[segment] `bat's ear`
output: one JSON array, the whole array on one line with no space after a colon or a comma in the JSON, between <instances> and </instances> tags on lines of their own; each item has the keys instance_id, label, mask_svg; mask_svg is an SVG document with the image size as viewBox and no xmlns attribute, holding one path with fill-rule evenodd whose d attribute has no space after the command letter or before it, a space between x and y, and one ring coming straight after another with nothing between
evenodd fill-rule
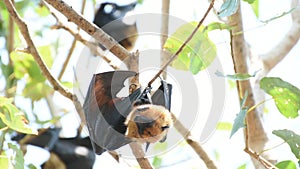
<instances>
[{"instance_id":1,"label":"bat's ear","mask_svg":"<svg viewBox=\"0 0 300 169\"><path fill-rule=\"evenodd\" d=\"M140 99L136 100L133 104L134 107L141 105L147 104L151 104L150 100L145 98Z\"/></svg>"}]
</instances>

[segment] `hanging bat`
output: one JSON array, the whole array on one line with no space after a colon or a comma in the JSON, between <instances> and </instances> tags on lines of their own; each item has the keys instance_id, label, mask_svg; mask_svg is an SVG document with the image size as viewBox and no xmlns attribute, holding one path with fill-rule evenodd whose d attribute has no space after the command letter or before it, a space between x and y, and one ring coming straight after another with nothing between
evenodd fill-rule
<instances>
[{"instance_id":1,"label":"hanging bat","mask_svg":"<svg viewBox=\"0 0 300 169\"><path fill-rule=\"evenodd\" d=\"M121 6L118 5L114 3L106 2L101 4L96 14L93 22L105 32L111 36L117 41L125 48L130 51L133 48L137 38L137 29L136 22L130 23L124 22L123 18L128 12L133 11L136 5L136 2L127 5ZM100 43L100 47L104 50L105 50L105 46L104 48Z\"/></svg>"},{"instance_id":2,"label":"hanging bat","mask_svg":"<svg viewBox=\"0 0 300 169\"><path fill-rule=\"evenodd\" d=\"M142 143L146 143L146 152L150 144L158 141L163 142L166 140L168 129L172 126L173 122L170 111L171 105L171 97L172 85L165 82L165 81L161 80L161 84L157 91L153 94L150 101L144 101L140 98L133 104L134 108L133 109L127 118L125 123L128 127L126 132L126 136Z\"/></svg>"},{"instance_id":3,"label":"hanging bat","mask_svg":"<svg viewBox=\"0 0 300 169\"><path fill-rule=\"evenodd\" d=\"M66 169L82 169L80 168L92 169L96 158L94 153L92 149L91 141L90 141L89 137L82 138L78 137L68 138L60 138L59 135L61 128L51 128L39 130L39 134L36 136L32 136L25 138L26 134L19 134L12 139L21 143L20 144L32 145L37 146L43 148L56 155L63 163L62 165L66 167ZM59 165L57 161L54 162L55 164L49 159L42 167L43 169L52 168L55 166Z\"/></svg>"},{"instance_id":4,"label":"hanging bat","mask_svg":"<svg viewBox=\"0 0 300 169\"><path fill-rule=\"evenodd\" d=\"M135 91L127 97L119 98L118 99L117 94L124 86L124 81L128 78L136 75L136 73L131 71L114 71L110 72L101 73L94 75L91 81L86 97L83 107L85 113L86 121L89 132L90 137L93 147L95 153L100 155L107 150L111 151L116 149L131 142L130 139L125 137L126 127L124 123L128 114L131 110L132 102L137 99L141 92L138 90Z\"/></svg>"},{"instance_id":5,"label":"hanging bat","mask_svg":"<svg viewBox=\"0 0 300 169\"><path fill-rule=\"evenodd\" d=\"M125 123L127 117L133 109L146 105L149 107L154 106L154 111L157 106L151 105L151 98L149 94L151 88L146 88L142 93L140 89L135 90L133 93L126 97L121 98L117 97L117 93L124 87L124 81L128 78L136 75L136 73L131 71L114 71L110 72L101 73L94 75L90 84L83 107L85 112L86 120L90 136L94 151L97 154L101 154L107 150L112 151L133 141L137 140L129 135L124 135L129 127L130 122ZM171 102L165 100L164 94L166 93L170 94L170 91L166 92L159 90L154 93L153 102L164 106L165 103L168 104ZM167 114L166 123L160 125L165 130L171 125L170 119ZM161 122L158 119L159 116L151 116L144 112L145 119L149 119L152 117L155 122ZM161 114L166 114L170 112L164 110ZM148 125L150 127L159 126L159 125ZM154 142L151 140L146 140L145 142ZM141 131L142 129L134 128ZM152 111L152 108L147 109ZM168 95L166 98L170 98ZM161 105L161 111L163 108Z\"/></svg>"}]
</instances>

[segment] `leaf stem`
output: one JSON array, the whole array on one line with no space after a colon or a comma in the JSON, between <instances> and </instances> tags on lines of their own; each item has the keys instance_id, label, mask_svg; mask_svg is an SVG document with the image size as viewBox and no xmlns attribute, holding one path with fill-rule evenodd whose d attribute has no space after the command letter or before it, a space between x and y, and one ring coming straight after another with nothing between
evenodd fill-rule
<instances>
[{"instance_id":1,"label":"leaf stem","mask_svg":"<svg viewBox=\"0 0 300 169\"><path fill-rule=\"evenodd\" d=\"M251 112L252 111L258 107L259 106L263 104L268 101L273 100L273 98L268 98L270 99L266 99L262 101L248 109L247 113Z\"/></svg>"}]
</instances>

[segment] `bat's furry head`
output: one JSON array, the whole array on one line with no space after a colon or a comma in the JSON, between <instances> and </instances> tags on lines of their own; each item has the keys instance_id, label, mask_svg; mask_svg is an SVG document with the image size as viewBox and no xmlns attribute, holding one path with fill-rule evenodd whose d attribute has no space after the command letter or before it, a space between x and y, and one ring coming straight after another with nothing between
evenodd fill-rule
<instances>
[{"instance_id":1,"label":"bat's furry head","mask_svg":"<svg viewBox=\"0 0 300 169\"><path fill-rule=\"evenodd\" d=\"M159 141L164 141L166 135L169 128L173 125L173 121L171 115L171 114L165 107L157 105L149 104L143 104L145 105L140 105L134 106L134 107L127 118L125 122L126 127L127 125L127 130L125 134L127 137L140 142L145 143L145 142L149 143L153 143Z\"/></svg>"}]
</instances>

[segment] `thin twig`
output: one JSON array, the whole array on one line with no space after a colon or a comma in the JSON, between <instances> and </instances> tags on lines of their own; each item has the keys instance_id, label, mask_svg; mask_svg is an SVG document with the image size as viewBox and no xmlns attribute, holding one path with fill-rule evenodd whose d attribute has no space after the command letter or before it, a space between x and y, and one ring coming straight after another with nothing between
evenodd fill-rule
<instances>
[{"instance_id":1,"label":"thin twig","mask_svg":"<svg viewBox=\"0 0 300 169\"><path fill-rule=\"evenodd\" d=\"M165 65L167 61L170 57L170 55L168 55L164 52L163 48L166 41L168 37L169 21L169 14L170 0L163 0L162 3L162 10L161 33L160 40L161 38L161 55L160 53L161 61L161 65ZM167 72L163 72L162 75L162 76L165 80L167 75L166 73Z\"/></svg>"},{"instance_id":2,"label":"thin twig","mask_svg":"<svg viewBox=\"0 0 300 169\"><path fill-rule=\"evenodd\" d=\"M54 77L51 73L42 59L33 42L29 33L29 32L28 28L26 24L21 18L17 12L14 6L10 0L4 0L4 2L8 11L15 22L18 26L20 31L24 38L26 42L28 47L27 48L28 50L34 58L37 64L39 65L40 69L45 77L46 77L53 87L53 89L57 91L64 96L72 100L79 115L82 121L86 122L85 121L83 110L81 104L78 99L76 95L73 94L63 87L58 80L54 78Z\"/></svg>"},{"instance_id":3,"label":"thin twig","mask_svg":"<svg viewBox=\"0 0 300 169\"><path fill-rule=\"evenodd\" d=\"M152 86L151 85L160 75L167 67L178 55L184 48L187 44L193 37L203 23L211 9L212 9L214 5L214 1L216 0L212 0L209 6L201 20L199 21L196 27L187 39L182 45L176 52L173 56L171 56L169 60L165 64L155 76L149 81L148 86Z\"/></svg>"},{"instance_id":4,"label":"thin twig","mask_svg":"<svg viewBox=\"0 0 300 169\"><path fill-rule=\"evenodd\" d=\"M253 158L259 161L265 168L270 169L279 169L260 155L252 150L248 148L246 148L243 150L247 153Z\"/></svg>"},{"instance_id":5,"label":"thin twig","mask_svg":"<svg viewBox=\"0 0 300 169\"><path fill-rule=\"evenodd\" d=\"M263 62L266 74L274 67L283 59L284 59L294 46L296 45L300 38L300 12L299 1L297 0L293 0L291 3L291 7L294 9L292 13L291 12L293 24L289 30L286 34L278 44L274 46L274 48L267 53L262 56L263 60L262 59Z\"/></svg>"},{"instance_id":6,"label":"thin twig","mask_svg":"<svg viewBox=\"0 0 300 169\"><path fill-rule=\"evenodd\" d=\"M76 46L76 39L74 38L70 48L68 51L69 51L64 63L63 64L63 65L58 77L58 80L62 80L61 79L63 75L70 60ZM86 4L86 0L82 0L81 11L82 16L84 13L85 6ZM80 30L80 29L78 26L77 28L78 34ZM46 4L45 2L44 4Z\"/></svg>"},{"instance_id":7,"label":"thin twig","mask_svg":"<svg viewBox=\"0 0 300 169\"><path fill-rule=\"evenodd\" d=\"M76 39L74 39L70 48L67 56L64 62L61 70L58 76L58 80L62 80L61 79L64 74L70 60L74 50L76 46Z\"/></svg>"}]
</instances>

